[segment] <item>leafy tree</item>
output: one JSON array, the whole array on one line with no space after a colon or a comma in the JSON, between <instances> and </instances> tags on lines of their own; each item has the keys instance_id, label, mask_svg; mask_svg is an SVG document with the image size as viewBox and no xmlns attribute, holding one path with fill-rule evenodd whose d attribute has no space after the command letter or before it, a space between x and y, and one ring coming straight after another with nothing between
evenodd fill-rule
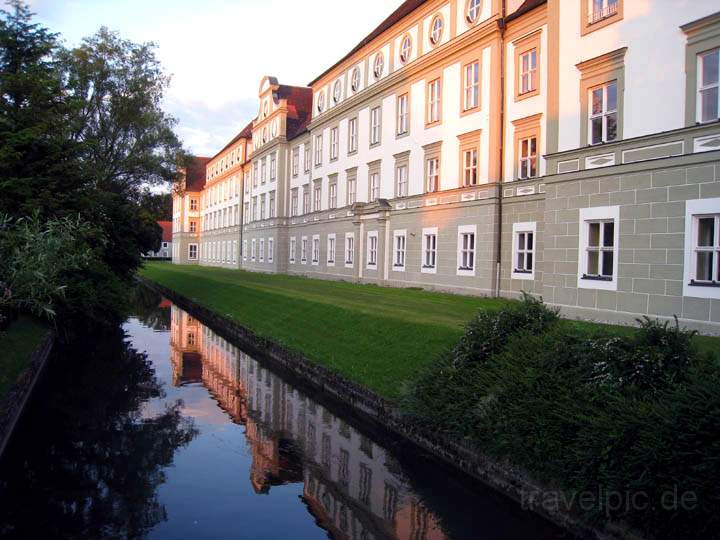
<instances>
[{"instance_id":1,"label":"leafy tree","mask_svg":"<svg viewBox=\"0 0 720 540\"><path fill-rule=\"evenodd\" d=\"M145 210L151 214L156 221L172 221L172 194L168 193L154 193L149 190L145 190L140 194L139 205Z\"/></svg>"}]
</instances>

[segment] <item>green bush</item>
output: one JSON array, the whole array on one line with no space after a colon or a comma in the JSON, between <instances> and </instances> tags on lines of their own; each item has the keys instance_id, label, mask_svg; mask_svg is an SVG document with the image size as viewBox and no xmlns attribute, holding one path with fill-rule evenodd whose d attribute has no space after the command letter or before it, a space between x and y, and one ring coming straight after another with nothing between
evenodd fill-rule
<instances>
[{"instance_id":1,"label":"green bush","mask_svg":"<svg viewBox=\"0 0 720 540\"><path fill-rule=\"evenodd\" d=\"M537 324L518 325L514 331L505 325L522 307L511 307L512 314L495 313L476 318L464 340L468 344L483 332L473 324L480 320L497 321L505 340L492 339L487 347L464 347L462 362L449 353L424 371L405 391L402 404L411 420L470 441L484 452L526 470L533 476L570 495L574 493L619 493L628 500L636 496L651 503L646 507L630 505L609 509L599 503L589 508L572 507L592 523L608 518L627 523L654 538L706 538L720 527L720 485L720 366L716 357L697 353L691 343L692 333L675 326L644 319L636 333L625 337L594 336L573 325L556 324L535 305L530 306ZM697 498L697 506L663 507L663 497L691 493Z\"/></svg>"}]
</instances>

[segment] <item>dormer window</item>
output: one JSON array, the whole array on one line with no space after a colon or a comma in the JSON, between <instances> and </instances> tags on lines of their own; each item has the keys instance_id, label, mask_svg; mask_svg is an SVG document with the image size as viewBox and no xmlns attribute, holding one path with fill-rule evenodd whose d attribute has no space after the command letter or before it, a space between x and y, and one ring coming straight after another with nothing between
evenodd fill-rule
<instances>
[{"instance_id":1,"label":"dormer window","mask_svg":"<svg viewBox=\"0 0 720 540\"><path fill-rule=\"evenodd\" d=\"M436 45L441 41L444 25L442 16L438 14L433 19L431 24L430 35L430 41L432 45Z\"/></svg>"},{"instance_id":2,"label":"dormer window","mask_svg":"<svg viewBox=\"0 0 720 540\"><path fill-rule=\"evenodd\" d=\"M466 19L468 23L473 24L478 20L480 14L481 8L481 0L468 0L467 4L466 15Z\"/></svg>"},{"instance_id":3,"label":"dormer window","mask_svg":"<svg viewBox=\"0 0 720 540\"><path fill-rule=\"evenodd\" d=\"M405 35L402 40L400 50L400 59L403 64L409 61L412 49L412 40L410 35Z\"/></svg>"},{"instance_id":4,"label":"dormer window","mask_svg":"<svg viewBox=\"0 0 720 540\"><path fill-rule=\"evenodd\" d=\"M373 72L376 79L378 79L382 76L384 68L384 56L382 52L378 52L375 57L374 61L374 65Z\"/></svg>"},{"instance_id":5,"label":"dormer window","mask_svg":"<svg viewBox=\"0 0 720 540\"><path fill-rule=\"evenodd\" d=\"M360 78L361 74L360 72L360 68L356 66L353 70L351 78L351 87L353 91L353 92L357 92L359 90L360 86Z\"/></svg>"},{"instance_id":6,"label":"dormer window","mask_svg":"<svg viewBox=\"0 0 720 540\"><path fill-rule=\"evenodd\" d=\"M333 91L333 99L336 104L340 101L342 94L342 89L341 82L340 80L336 80L334 84Z\"/></svg>"}]
</instances>

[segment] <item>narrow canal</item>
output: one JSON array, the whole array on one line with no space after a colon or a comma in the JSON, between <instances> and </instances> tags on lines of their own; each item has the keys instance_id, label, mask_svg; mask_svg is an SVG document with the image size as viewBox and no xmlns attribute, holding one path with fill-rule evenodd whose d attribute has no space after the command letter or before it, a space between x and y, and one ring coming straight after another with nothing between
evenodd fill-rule
<instances>
[{"instance_id":1,"label":"narrow canal","mask_svg":"<svg viewBox=\"0 0 720 540\"><path fill-rule=\"evenodd\" d=\"M116 333L102 337L89 335L56 353L0 465L0 536L11 538L293 539L414 540L564 538L560 530L495 492L452 473L434 461L386 441L292 384L164 299L145 290L132 315Z\"/></svg>"}]
</instances>

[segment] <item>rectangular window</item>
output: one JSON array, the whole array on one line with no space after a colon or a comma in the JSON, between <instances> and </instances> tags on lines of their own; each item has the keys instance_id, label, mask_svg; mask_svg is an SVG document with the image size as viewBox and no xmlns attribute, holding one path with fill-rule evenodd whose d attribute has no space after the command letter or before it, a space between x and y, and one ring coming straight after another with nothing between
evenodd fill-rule
<instances>
[{"instance_id":1,"label":"rectangular window","mask_svg":"<svg viewBox=\"0 0 720 540\"><path fill-rule=\"evenodd\" d=\"M264 262L264 255L265 241L264 239L260 239L259 244L259 262Z\"/></svg>"},{"instance_id":2,"label":"rectangular window","mask_svg":"<svg viewBox=\"0 0 720 540\"><path fill-rule=\"evenodd\" d=\"M196 221L192 220L190 220L189 223L189 232L192 233L196 233L197 231L197 225ZM165 247L167 246L162 246Z\"/></svg>"},{"instance_id":3,"label":"rectangular window","mask_svg":"<svg viewBox=\"0 0 720 540\"><path fill-rule=\"evenodd\" d=\"M464 225L458 227L457 265L458 266L457 275L471 276L475 276L475 254L476 244L475 240L476 234L476 225Z\"/></svg>"},{"instance_id":4,"label":"rectangular window","mask_svg":"<svg viewBox=\"0 0 720 540\"><path fill-rule=\"evenodd\" d=\"M353 153L357 151L358 129L358 122L356 117L354 117L349 120L348 129L349 133L348 144L348 152Z\"/></svg>"},{"instance_id":5,"label":"rectangular window","mask_svg":"<svg viewBox=\"0 0 720 540\"><path fill-rule=\"evenodd\" d=\"M193 243L188 245L188 259L191 260L197 260L198 252L198 245Z\"/></svg>"},{"instance_id":6,"label":"rectangular window","mask_svg":"<svg viewBox=\"0 0 720 540\"><path fill-rule=\"evenodd\" d=\"M272 263L274 258L274 239L269 237L268 242L268 255L267 259L269 263Z\"/></svg>"},{"instance_id":7,"label":"rectangular window","mask_svg":"<svg viewBox=\"0 0 720 540\"><path fill-rule=\"evenodd\" d=\"M336 238L335 234L329 234L327 241L327 265L334 265L335 261L336 245Z\"/></svg>"},{"instance_id":8,"label":"rectangular window","mask_svg":"<svg viewBox=\"0 0 720 540\"><path fill-rule=\"evenodd\" d=\"M399 135L408 133L408 94L401 94L397 99L397 129L396 133Z\"/></svg>"},{"instance_id":9,"label":"rectangular window","mask_svg":"<svg viewBox=\"0 0 720 540\"><path fill-rule=\"evenodd\" d=\"M522 94L532 92L537 89L537 49L533 48L523 53L519 57L519 78L520 84L519 93Z\"/></svg>"},{"instance_id":10,"label":"rectangular window","mask_svg":"<svg viewBox=\"0 0 720 540\"><path fill-rule=\"evenodd\" d=\"M252 202L252 207L253 205L252 212L252 217L253 221L257 221L257 208L258 204L257 197L253 197Z\"/></svg>"},{"instance_id":11,"label":"rectangular window","mask_svg":"<svg viewBox=\"0 0 720 540\"><path fill-rule=\"evenodd\" d=\"M277 176L277 164L276 155L274 152L270 157L270 181L275 181Z\"/></svg>"},{"instance_id":12,"label":"rectangular window","mask_svg":"<svg viewBox=\"0 0 720 540\"><path fill-rule=\"evenodd\" d=\"M256 160L253 164L253 186L255 189L258 185L258 180L259 176L258 169L259 165L257 161Z\"/></svg>"},{"instance_id":13,"label":"rectangular window","mask_svg":"<svg viewBox=\"0 0 720 540\"><path fill-rule=\"evenodd\" d=\"M301 264L305 264L307 260L307 250L308 246L307 237L302 237L301 240Z\"/></svg>"},{"instance_id":14,"label":"rectangular window","mask_svg":"<svg viewBox=\"0 0 720 540\"><path fill-rule=\"evenodd\" d=\"M380 143L381 117L381 110L379 106L371 109L370 136L370 144L375 145Z\"/></svg>"},{"instance_id":15,"label":"rectangular window","mask_svg":"<svg viewBox=\"0 0 720 540\"><path fill-rule=\"evenodd\" d=\"M268 202L269 209L268 214L269 212L269 218L274 218L275 216L275 192L274 190L269 193L269 204Z\"/></svg>"},{"instance_id":16,"label":"rectangular window","mask_svg":"<svg viewBox=\"0 0 720 540\"><path fill-rule=\"evenodd\" d=\"M315 140L315 166L320 166L322 163L322 135L316 135Z\"/></svg>"},{"instance_id":17,"label":"rectangular window","mask_svg":"<svg viewBox=\"0 0 720 540\"><path fill-rule=\"evenodd\" d=\"M720 49L718 48L705 52L699 55L698 100L698 107L701 122L709 122L718 120L720 116Z\"/></svg>"},{"instance_id":18,"label":"rectangular window","mask_svg":"<svg viewBox=\"0 0 720 540\"><path fill-rule=\"evenodd\" d=\"M337 206L337 183L332 183L330 184L329 185L329 208L334 210Z\"/></svg>"},{"instance_id":19,"label":"rectangular window","mask_svg":"<svg viewBox=\"0 0 720 540\"><path fill-rule=\"evenodd\" d=\"M245 262L247 259L247 240L243 240L242 249L242 257Z\"/></svg>"},{"instance_id":20,"label":"rectangular window","mask_svg":"<svg viewBox=\"0 0 720 540\"><path fill-rule=\"evenodd\" d=\"M352 267L354 263L354 233L346 233L345 238L345 263L346 267Z\"/></svg>"},{"instance_id":21,"label":"rectangular window","mask_svg":"<svg viewBox=\"0 0 720 540\"><path fill-rule=\"evenodd\" d=\"M298 176L299 172L299 147L294 147L292 153L292 164L291 169L293 177L294 177Z\"/></svg>"},{"instance_id":22,"label":"rectangular window","mask_svg":"<svg viewBox=\"0 0 720 540\"><path fill-rule=\"evenodd\" d=\"M479 103L479 62L474 62L465 66L464 83L464 110L469 110L478 107Z\"/></svg>"},{"instance_id":23,"label":"rectangular window","mask_svg":"<svg viewBox=\"0 0 720 540\"><path fill-rule=\"evenodd\" d=\"M197 211L198 209L198 200L196 199L190 199L190 211Z\"/></svg>"},{"instance_id":24,"label":"rectangular window","mask_svg":"<svg viewBox=\"0 0 720 540\"><path fill-rule=\"evenodd\" d=\"M267 159L265 156L261 161L261 184L265 184L267 180Z\"/></svg>"},{"instance_id":25,"label":"rectangular window","mask_svg":"<svg viewBox=\"0 0 720 540\"><path fill-rule=\"evenodd\" d=\"M370 180L369 184L370 190L370 202L374 201L378 199L380 195L380 176L378 172L374 172L370 174Z\"/></svg>"},{"instance_id":26,"label":"rectangular window","mask_svg":"<svg viewBox=\"0 0 720 540\"><path fill-rule=\"evenodd\" d=\"M396 168L396 197L406 197L408 194L408 165L401 165Z\"/></svg>"},{"instance_id":27,"label":"rectangular window","mask_svg":"<svg viewBox=\"0 0 720 540\"><path fill-rule=\"evenodd\" d=\"M478 179L478 152L476 148L474 148L463 151L463 186L472 186L477 185Z\"/></svg>"},{"instance_id":28,"label":"rectangular window","mask_svg":"<svg viewBox=\"0 0 720 540\"><path fill-rule=\"evenodd\" d=\"M312 239L312 264L315 265L319 264L320 256L320 240L319 235L314 235Z\"/></svg>"},{"instance_id":29,"label":"rectangular window","mask_svg":"<svg viewBox=\"0 0 720 540\"><path fill-rule=\"evenodd\" d=\"M348 175L347 182L347 205L350 206L356 202L356 188L357 184L355 174L351 175Z\"/></svg>"},{"instance_id":30,"label":"rectangular window","mask_svg":"<svg viewBox=\"0 0 720 540\"><path fill-rule=\"evenodd\" d=\"M311 167L311 151L309 141L304 145L304 170L306 173L310 171Z\"/></svg>"},{"instance_id":31,"label":"rectangular window","mask_svg":"<svg viewBox=\"0 0 720 540\"><path fill-rule=\"evenodd\" d=\"M251 261L253 261L253 263L256 259L256 239L252 239L251 244Z\"/></svg>"},{"instance_id":32,"label":"rectangular window","mask_svg":"<svg viewBox=\"0 0 720 540\"><path fill-rule=\"evenodd\" d=\"M294 216L293 217L298 215L298 204L299 200L298 193L298 188L293 188L291 192L291 216Z\"/></svg>"},{"instance_id":33,"label":"rectangular window","mask_svg":"<svg viewBox=\"0 0 720 540\"><path fill-rule=\"evenodd\" d=\"M425 273L435 273L437 268L437 228L423 228L422 245L422 260L421 271Z\"/></svg>"},{"instance_id":34,"label":"rectangular window","mask_svg":"<svg viewBox=\"0 0 720 540\"><path fill-rule=\"evenodd\" d=\"M292 237L290 238L289 247L289 262L293 264L295 263L296 249L296 237Z\"/></svg>"},{"instance_id":35,"label":"rectangular window","mask_svg":"<svg viewBox=\"0 0 720 540\"><path fill-rule=\"evenodd\" d=\"M260 220L264 220L266 216L266 197L263 193L260 197Z\"/></svg>"},{"instance_id":36,"label":"rectangular window","mask_svg":"<svg viewBox=\"0 0 720 540\"><path fill-rule=\"evenodd\" d=\"M338 148L339 144L338 139L338 127L333 127L330 131L330 160L334 160L338 158Z\"/></svg>"},{"instance_id":37,"label":"rectangular window","mask_svg":"<svg viewBox=\"0 0 720 540\"><path fill-rule=\"evenodd\" d=\"M590 98L591 104L589 122L589 139L592 144L613 141L617 138L617 81L612 81L606 84L590 89Z\"/></svg>"},{"instance_id":38,"label":"rectangular window","mask_svg":"<svg viewBox=\"0 0 720 540\"><path fill-rule=\"evenodd\" d=\"M592 24L612 16L616 14L618 10L618 0L591 0L591 10L589 14L589 23Z\"/></svg>"},{"instance_id":39,"label":"rectangular window","mask_svg":"<svg viewBox=\"0 0 720 540\"><path fill-rule=\"evenodd\" d=\"M513 251L512 270L512 279L534 279L536 222L527 222L525 223L513 223L513 242L512 247Z\"/></svg>"},{"instance_id":40,"label":"rectangular window","mask_svg":"<svg viewBox=\"0 0 720 540\"><path fill-rule=\"evenodd\" d=\"M311 211L310 206L310 198L309 187L307 184L303 189L303 214L307 214Z\"/></svg>"},{"instance_id":41,"label":"rectangular window","mask_svg":"<svg viewBox=\"0 0 720 540\"><path fill-rule=\"evenodd\" d=\"M405 271L406 247L406 230L401 230L399 231L394 231L393 236L394 251L393 252L393 271Z\"/></svg>"},{"instance_id":42,"label":"rectangular window","mask_svg":"<svg viewBox=\"0 0 720 540\"><path fill-rule=\"evenodd\" d=\"M518 151L519 155L518 172L518 177L521 179L533 178L537 176L537 140L535 136L524 138L519 140L519 147Z\"/></svg>"},{"instance_id":43,"label":"rectangular window","mask_svg":"<svg viewBox=\"0 0 720 540\"><path fill-rule=\"evenodd\" d=\"M618 251L619 227L619 206L580 208L580 229L578 287L584 288L596 288L608 290L616 290L617 286Z\"/></svg>"},{"instance_id":44,"label":"rectangular window","mask_svg":"<svg viewBox=\"0 0 720 540\"><path fill-rule=\"evenodd\" d=\"M441 84L439 78L428 83L427 112L427 123L430 124L440 121L441 93Z\"/></svg>"},{"instance_id":45,"label":"rectangular window","mask_svg":"<svg viewBox=\"0 0 720 540\"><path fill-rule=\"evenodd\" d=\"M720 286L720 214L694 215L694 243L693 248L694 270L691 285L709 285Z\"/></svg>"},{"instance_id":46,"label":"rectangular window","mask_svg":"<svg viewBox=\"0 0 720 540\"><path fill-rule=\"evenodd\" d=\"M321 182L317 181L314 186L314 190L313 193L314 197L313 202L313 211L316 212L321 210L321 197L322 189Z\"/></svg>"},{"instance_id":47,"label":"rectangular window","mask_svg":"<svg viewBox=\"0 0 720 540\"><path fill-rule=\"evenodd\" d=\"M367 243L367 266L374 269L377 265L378 245L378 235L376 231L371 231L373 232L368 232Z\"/></svg>"},{"instance_id":48,"label":"rectangular window","mask_svg":"<svg viewBox=\"0 0 720 540\"><path fill-rule=\"evenodd\" d=\"M426 167L427 174L426 183L426 191L430 193L438 191L439 187L440 173L440 163L439 158L434 157L427 160Z\"/></svg>"}]
</instances>

